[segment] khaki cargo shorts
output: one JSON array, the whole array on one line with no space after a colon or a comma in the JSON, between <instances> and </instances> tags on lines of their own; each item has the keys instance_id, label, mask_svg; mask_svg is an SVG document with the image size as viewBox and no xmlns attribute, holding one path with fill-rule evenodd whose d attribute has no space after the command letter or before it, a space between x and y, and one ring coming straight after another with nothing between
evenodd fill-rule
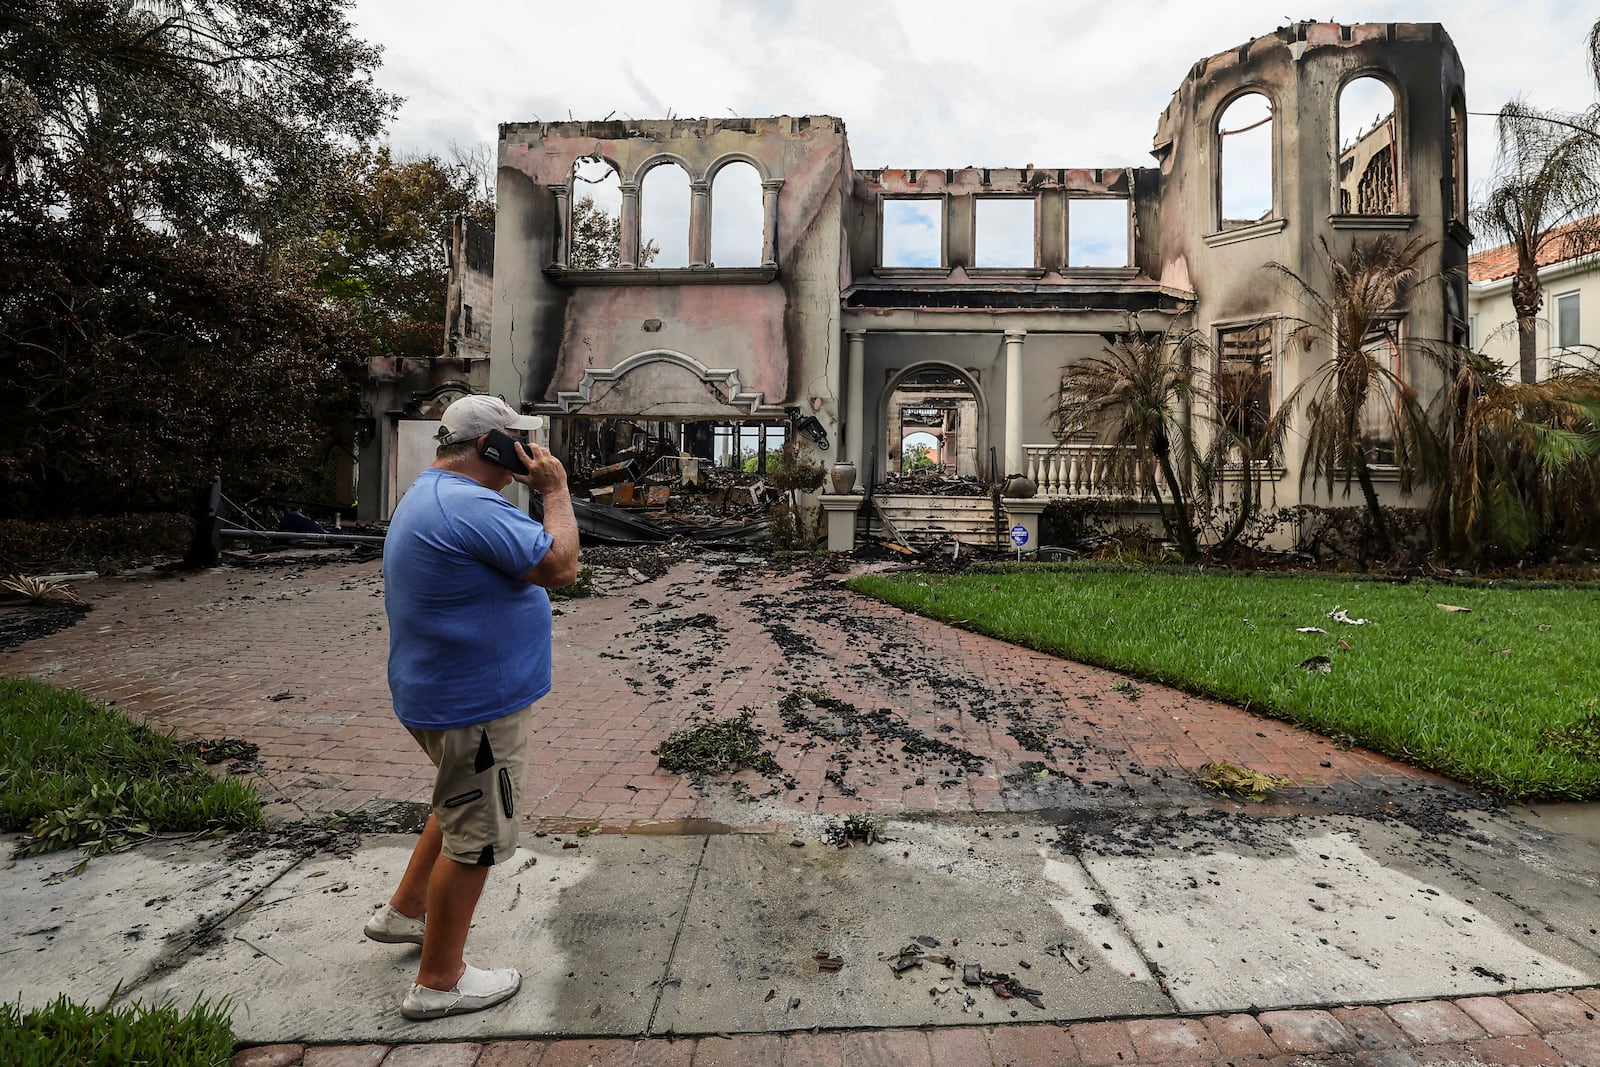
<instances>
[{"instance_id":1,"label":"khaki cargo shorts","mask_svg":"<svg viewBox=\"0 0 1600 1067\"><path fill-rule=\"evenodd\" d=\"M508 715L482 723L440 731L407 728L437 769L432 801L433 814L443 834L442 856L466 865L491 866L511 858L518 844L518 815L521 799L526 747L532 711L531 705Z\"/></svg>"}]
</instances>

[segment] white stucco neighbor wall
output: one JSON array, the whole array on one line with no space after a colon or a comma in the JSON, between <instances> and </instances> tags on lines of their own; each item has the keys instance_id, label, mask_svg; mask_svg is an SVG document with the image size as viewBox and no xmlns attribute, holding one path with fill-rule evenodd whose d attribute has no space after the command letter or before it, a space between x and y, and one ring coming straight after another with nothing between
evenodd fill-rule
<instances>
[{"instance_id":1,"label":"white stucco neighbor wall","mask_svg":"<svg viewBox=\"0 0 1600 1067\"><path fill-rule=\"evenodd\" d=\"M1600 256L1592 254L1546 267L1539 275L1545 296L1537 327L1540 378L1548 376L1556 365L1600 365ZM1469 287L1468 311L1472 332L1472 346L1515 371L1519 364L1519 339L1511 295L1512 277L1473 284ZM1579 322L1579 348L1562 351L1557 344L1557 300L1570 294L1577 295Z\"/></svg>"}]
</instances>

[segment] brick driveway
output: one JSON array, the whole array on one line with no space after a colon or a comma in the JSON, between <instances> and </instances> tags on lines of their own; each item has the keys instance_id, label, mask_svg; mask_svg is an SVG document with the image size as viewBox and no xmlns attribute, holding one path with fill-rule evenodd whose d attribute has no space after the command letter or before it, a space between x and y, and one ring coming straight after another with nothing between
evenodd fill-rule
<instances>
[{"instance_id":1,"label":"brick driveway","mask_svg":"<svg viewBox=\"0 0 1600 1067\"><path fill-rule=\"evenodd\" d=\"M1028 650L901 612L843 590L835 576L708 555L675 563L659 578L608 570L608 595L564 603L556 623L556 684L541 711L527 771L529 819L546 825L599 824L612 829L702 818L741 828L774 828L840 812L871 811L884 814L1110 810L1129 804L1206 802L1190 779L1196 767L1224 759L1295 779L1285 800L1360 805L1380 803L1397 788L1438 781L1399 764L1224 705ZM279 818L357 810L388 802L427 800L430 767L389 711L384 674L386 635L379 564L288 558L273 566L216 569L187 576L106 578L78 586L95 608L78 626L0 653L0 670L78 689L183 738L240 738L260 744L260 778ZM782 775L764 779L749 771L704 789L659 769L650 750L671 732L701 717L724 718L747 708L770 734Z\"/></svg>"}]
</instances>

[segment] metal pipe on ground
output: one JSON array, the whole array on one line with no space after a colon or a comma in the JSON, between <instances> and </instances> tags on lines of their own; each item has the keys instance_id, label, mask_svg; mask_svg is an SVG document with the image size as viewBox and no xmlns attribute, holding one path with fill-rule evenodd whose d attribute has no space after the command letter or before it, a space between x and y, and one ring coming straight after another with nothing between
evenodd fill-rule
<instances>
[{"instance_id":1,"label":"metal pipe on ground","mask_svg":"<svg viewBox=\"0 0 1600 1067\"><path fill-rule=\"evenodd\" d=\"M337 544L361 544L382 545L386 539L382 536L341 534L306 532L252 530L238 528L224 528L218 532L223 539L251 539L311 542Z\"/></svg>"}]
</instances>

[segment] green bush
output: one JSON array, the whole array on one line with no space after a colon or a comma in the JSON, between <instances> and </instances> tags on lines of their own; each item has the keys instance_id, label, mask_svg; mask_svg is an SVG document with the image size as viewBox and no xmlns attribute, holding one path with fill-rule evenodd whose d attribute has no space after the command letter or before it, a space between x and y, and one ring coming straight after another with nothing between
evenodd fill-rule
<instances>
[{"instance_id":1,"label":"green bush","mask_svg":"<svg viewBox=\"0 0 1600 1067\"><path fill-rule=\"evenodd\" d=\"M36 574L43 572L91 569L109 573L159 557L181 557L194 533L194 519L184 514L154 513L116 516L67 518L38 521L15 519L0 520L0 573Z\"/></svg>"}]
</instances>

